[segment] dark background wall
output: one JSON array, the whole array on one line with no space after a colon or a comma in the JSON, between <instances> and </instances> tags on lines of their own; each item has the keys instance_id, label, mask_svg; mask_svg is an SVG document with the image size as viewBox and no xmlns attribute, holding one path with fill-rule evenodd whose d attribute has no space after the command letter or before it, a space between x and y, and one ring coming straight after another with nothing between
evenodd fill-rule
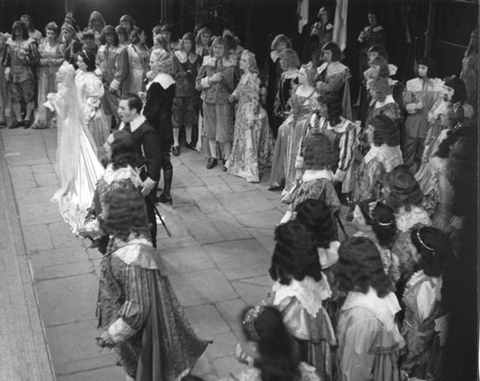
<instances>
[{"instance_id":1,"label":"dark background wall","mask_svg":"<svg viewBox=\"0 0 480 381\"><path fill-rule=\"evenodd\" d=\"M47 22L54 21L61 25L66 11L73 11L80 28L86 27L90 13L94 10L99 11L109 24L116 25L123 14L129 14L137 20L137 24L148 32L160 21L175 23L180 33L192 31L196 23L201 22L210 26L217 35L227 26L239 36L243 46L256 53L259 64L267 57L272 38L281 32L291 38L303 62L307 62L310 58L309 43L309 31L321 6L328 6L334 15L335 0L310 0L309 21L300 35L298 31L296 11L298 0L0 0L0 31L9 31L14 20L26 12L34 18L37 28L42 31ZM461 67L461 58L468 44L470 32L478 26L478 2L474 0L349 0L348 16L347 47L344 63L349 66L354 77L358 77L358 46L356 41L359 33L368 23L368 10L373 9L378 13L380 21L387 33L387 48L391 62L398 66L397 78L405 80L414 77L414 60L422 58L425 52L429 12L432 16L431 53L439 68L440 77L460 73Z\"/></svg>"}]
</instances>

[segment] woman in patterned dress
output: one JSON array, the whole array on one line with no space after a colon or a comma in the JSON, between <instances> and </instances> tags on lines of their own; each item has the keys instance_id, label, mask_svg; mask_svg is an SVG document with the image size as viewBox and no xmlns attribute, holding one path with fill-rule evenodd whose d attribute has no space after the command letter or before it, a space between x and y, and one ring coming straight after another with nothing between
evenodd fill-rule
<instances>
[{"instance_id":1,"label":"woman in patterned dress","mask_svg":"<svg viewBox=\"0 0 480 381\"><path fill-rule=\"evenodd\" d=\"M228 100L238 102L236 113L234 138L232 152L226 164L227 169L227 173L244 178L249 182L259 182L261 172L270 167L271 161L271 154L273 150L273 142L270 133L267 114L259 102L260 92L260 80L258 76L258 69L254 54L246 50L241 55L239 64L243 74L237 87Z\"/></svg>"},{"instance_id":2,"label":"woman in patterned dress","mask_svg":"<svg viewBox=\"0 0 480 381\"><path fill-rule=\"evenodd\" d=\"M55 83L56 74L63 61L63 56L62 45L58 42L59 29L55 22L49 22L45 28L46 38L42 40L39 46L39 52L40 56L37 73L38 89L38 93L37 108L34 122L32 126L33 129L40 129L52 127L53 115L44 105L48 93L56 92Z\"/></svg>"}]
</instances>

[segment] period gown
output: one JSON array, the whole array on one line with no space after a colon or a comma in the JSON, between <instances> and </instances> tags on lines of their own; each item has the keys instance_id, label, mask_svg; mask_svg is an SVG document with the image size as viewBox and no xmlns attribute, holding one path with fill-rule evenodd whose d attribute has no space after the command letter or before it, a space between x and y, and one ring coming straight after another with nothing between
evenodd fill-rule
<instances>
[{"instance_id":1,"label":"period gown","mask_svg":"<svg viewBox=\"0 0 480 381\"><path fill-rule=\"evenodd\" d=\"M60 183L60 189L56 191L51 201L59 204L61 214L65 222L69 224L73 233L77 235L83 226L92 201L97 180L102 176L104 169L97 157L95 144L93 138L84 121L83 114L75 85L75 71L72 65L64 62L58 71L61 81L58 86L58 93L50 93L47 97L46 107L56 112L58 132L57 155L57 166Z\"/></svg>"},{"instance_id":2,"label":"period gown","mask_svg":"<svg viewBox=\"0 0 480 381\"><path fill-rule=\"evenodd\" d=\"M422 270L415 273L408 282L403 297L403 301L405 305L405 318L401 332L406 342L406 352L401 361L401 368L405 371L412 377L433 380L433 378L427 378L427 370L432 359L432 351L436 334L435 329L435 320L441 315L441 296L442 278L427 276Z\"/></svg>"},{"instance_id":3,"label":"period gown","mask_svg":"<svg viewBox=\"0 0 480 381\"><path fill-rule=\"evenodd\" d=\"M236 112L234 138L231 156L226 163L227 173L244 178L249 182L260 182L260 173L271 167L271 154L273 150L273 142L270 133L266 111L261 106L259 101L260 81L257 75L253 73L246 73L242 77L233 94L238 101Z\"/></svg>"},{"instance_id":4,"label":"period gown","mask_svg":"<svg viewBox=\"0 0 480 381\"><path fill-rule=\"evenodd\" d=\"M289 116L280 127L275 145L273 157L270 184L272 188L280 185L285 178L285 187L282 196L287 195L296 185L296 175L295 162L297 154L300 148L301 139L312 112L312 107L311 100L316 99L317 93L314 89L306 96L299 95L294 91L289 100L289 104L291 108Z\"/></svg>"},{"instance_id":5,"label":"period gown","mask_svg":"<svg viewBox=\"0 0 480 381\"><path fill-rule=\"evenodd\" d=\"M133 44L129 44L126 49L128 54L128 62L129 72L125 80L124 87L124 94L137 94L142 91L144 91L145 86L144 81L148 70L149 54L148 50L140 47Z\"/></svg>"},{"instance_id":6,"label":"period gown","mask_svg":"<svg viewBox=\"0 0 480 381\"><path fill-rule=\"evenodd\" d=\"M333 326L326 310L323 305L323 301L331 297L332 292L324 274L318 283L308 276L301 281L293 279L289 285L283 285L277 282L273 286L274 299L273 303L282 313L285 324L290 332L298 340L302 360L315 367L320 379L325 381L332 380L332 352L331 348L337 344Z\"/></svg>"},{"instance_id":7,"label":"period gown","mask_svg":"<svg viewBox=\"0 0 480 381\"><path fill-rule=\"evenodd\" d=\"M105 114L101 106L101 101L105 91L101 80L92 72L85 72L78 70L76 76L75 81L78 94L84 116L84 120L91 134L97 149L103 146L107 139L110 133L110 127L107 122Z\"/></svg>"},{"instance_id":8,"label":"period gown","mask_svg":"<svg viewBox=\"0 0 480 381\"><path fill-rule=\"evenodd\" d=\"M391 147L383 143L381 146L377 146L373 145L365 156L362 162L356 172L356 183L354 191L354 200L358 202L362 200L372 199L377 200L380 196L380 192L384 175L397 166L403 163L402 153L399 146Z\"/></svg>"},{"instance_id":9,"label":"period gown","mask_svg":"<svg viewBox=\"0 0 480 381\"><path fill-rule=\"evenodd\" d=\"M36 75L37 75L38 90L37 107L34 123L31 128L41 129L51 127L53 118L53 113L44 106L48 94L56 91L56 74L60 66L64 60L63 57L62 45L60 43L56 43L52 47L45 38L40 44L38 49L40 56Z\"/></svg>"},{"instance_id":10,"label":"period gown","mask_svg":"<svg viewBox=\"0 0 480 381\"><path fill-rule=\"evenodd\" d=\"M341 309L337 332L339 344L337 354L339 369L339 375L338 380L345 381L400 381L400 372L398 362L402 348L405 346L405 341L402 337L395 321L395 314L400 311L400 306L395 295L391 292L383 298L379 297L374 289L370 288L366 294L359 292L350 291Z\"/></svg>"}]
</instances>

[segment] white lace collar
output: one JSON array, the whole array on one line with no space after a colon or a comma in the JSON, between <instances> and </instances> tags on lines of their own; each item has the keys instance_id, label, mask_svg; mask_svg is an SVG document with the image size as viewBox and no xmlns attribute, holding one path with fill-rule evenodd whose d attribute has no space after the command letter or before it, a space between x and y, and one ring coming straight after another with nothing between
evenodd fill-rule
<instances>
[{"instance_id":1,"label":"white lace collar","mask_svg":"<svg viewBox=\"0 0 480 381\"><path fill-rule=\"evenodd\" d=\"M272 288L275 295L273 305L278 305L285 299L291 297L297 298L302 306L312 317L316 316L318 312L322 307L323 300L327 299L333 295L329 285L326 280L326 276L322 274L322 279L317 282L312 278L307 276L302 281L298 281L292 278L290 285L283 285L278 282L275 283Z\"/></svg>"},{"instance_id":2,"label":"white lace collar","mask_svg":"<svg viewBox=\"0 0 480 381\"><path fill-rule=\"evenodd\" d=\"M377 100L375 104L375 108L380 108L388 104L392 103L396 103L392 95L390 93L388 96L387 94L385 101L381 102Z\"/></svg>"},{"instance_id":3,"label":"white lace collar","mask_svg":"<svg viewBox=\"0 0 480 381\"><path fill-rule=\"evenodd\" d=\"M306 169L304 173L302 179L303 182L306 182L319 179L325 179L331 181L333 181L334 176L332 171L327 169L318 170L312 169Z\"/></svg>"},{"instance_id":4,"label":"white lace collar","mask_svg":"<svg viewBox=\"0 0 480 381\"><path fill-rule=\"evenodd\" d=\"M128 179L130 179L135 186L140 186L142 182L138 173L134 168L129 165L125 167L114 169L112 163L109 163L105 171L103 176L103 180L108 184L112 184L113 182Z\"/></svg>"},{"instance_id":5,"label":"white lace collar","mask_svg":"<svg viewBox=\"0 0 480 381\"><path fill-rule=\"evenodd\" d=\"M340 245L340 241L332 241L329 247L327 248L317 248L317 251L322 269L326 269L332 266L336 263L337 263L339 258L338 253L338 249Z\"/></svg>"},{"instance_id":6,"label":"white lace collar","mask_svg":"<svg viewBox=\"0 0 480 381\"><path fill-rule=\"evenodd\" d=\"M279 58L279 54L277 50L272 50L270 53L270 57L273 62L276 63Z\"/></svg>"},{"instance_id":7,"label":"white lace collar","mask_svg":"<svg viewBox=\"0 0 480 381\"><path fill-rule=\"evenodd\" d=\"M406 211L404 207L401 207L395 215L396 219L397 229L403 232L407 232L411 228L417 224L422 224L426 226L431 226L431 221L426 212L423 208L413 205L410 207L410 211Z\"/></svg>"},{"instance_id":8,"label":"white lace collar","mask_svg":"<svg viewBox=\"0 0 480 381\"><path fill-rule=\"evenodd\" d=\"M348 67L338 61L334 61L336 62L329 62L331 63L326 62L321 65L317 70L317 73L320 74L324 71L328 69L328 73L329 75L333 75L341 73L348 69Z\"/></svg>"},{"instance_id":9,"label":"white lace collar","mask_svg":"<svg viewBox=\"0 0 480 381\"><path fill-rule=\"evenodd\" d=\"M194 63L198 56L197 55L195 52L190 52L187 56L187 53L181 50L177 50L174 54L181 63L185 63L187 60L188 58L191 63Z\"/></svg>"},{"instance_id":10,"label":"white lace collar","mask_svg":"<svg viewBox=\"0 0 480 381\"><path fill-rule=\"evenodd\" d=\"M387 161L396 158L399 154L401 158L401 152L399 146L392 147L385 144L378 146L372 144L370 149L364 158L364 161L367 165L372 159L379 158L382 162Z\"/></svg>"},{"instance_id":11,"label":"white lace collar","mask_svg":"<svg viewBox=\"0 0 480 381\"><path fill-rule=\"evenodd\" d=\"M158 73L152 81L147 84L146 89L148 90L152 83L157 83L161 85L163 89L168 89L171 85L176 83L176 81L169 75L165 73Z\"/></svg>"},{"instance_id":12,"label":"white lace collar","mask_svg":"<svg viewBox=\"0 0 480 381\"><path fill-rule=\"evenodd\" d=\"M112 253L128 265L136 265L147 269L158 270L158 267L150 252L155 249L152 244L148 239L141 237L131 238L133 234L127 240L126 242L115 238L115 243L118 248Z\"/></svg>"},{"instance_id":13,"label":"white lace collar","mask_svg":"<svg viewBox=\"0 0 480 381\"><path fill-rule=\"evenodd\" d=\"M349 292L342 308L342 310L348 310L357 307L362 307L368 309L374 314L376 318L382 322L387 330L392 330L395 326L394 318L396 313L398 313L401 309L395 294L391 292L381 299L372 287L369 287L369 291L365 294L361 292Z\"/></svg>"}]
</instances>

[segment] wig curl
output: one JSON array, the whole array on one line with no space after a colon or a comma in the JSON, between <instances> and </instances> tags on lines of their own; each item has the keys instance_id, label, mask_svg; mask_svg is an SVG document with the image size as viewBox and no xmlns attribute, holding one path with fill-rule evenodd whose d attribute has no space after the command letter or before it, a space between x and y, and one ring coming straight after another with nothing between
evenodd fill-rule
<instances>
[{"instance_id":1,"label":"wig curl","mask_svg":"<svg viewBox=\"0 0 480 381\"><path fill-rule=\"evenodd\" d=\"M332 267L336 280L338 280L339 289L346 291L358 291L364 293L368 293L370 287L376 290L378 296L382 298L386 296L392 290L393 286L391 280L385 272L381 256L376 245L370 240L364 237L352 237L343 242L340 246L338 251L339 257L339 262Z\"/></svg>"},{"instance_id":2,"label":"wig curl","mask_svg":"<svg viewBox=\"0 0 480 381\"><path fill-rule=\"evenodd\" d=\"M297 221L290 221L275 228L275 239L276 243L269 272L273 280L286 285L291 283L292 278L298 281L302 281L307 275L317 281L322 279L321 268L316 248L313 242L312 237L305 226Z\"/></svg>"}]
</instances>

